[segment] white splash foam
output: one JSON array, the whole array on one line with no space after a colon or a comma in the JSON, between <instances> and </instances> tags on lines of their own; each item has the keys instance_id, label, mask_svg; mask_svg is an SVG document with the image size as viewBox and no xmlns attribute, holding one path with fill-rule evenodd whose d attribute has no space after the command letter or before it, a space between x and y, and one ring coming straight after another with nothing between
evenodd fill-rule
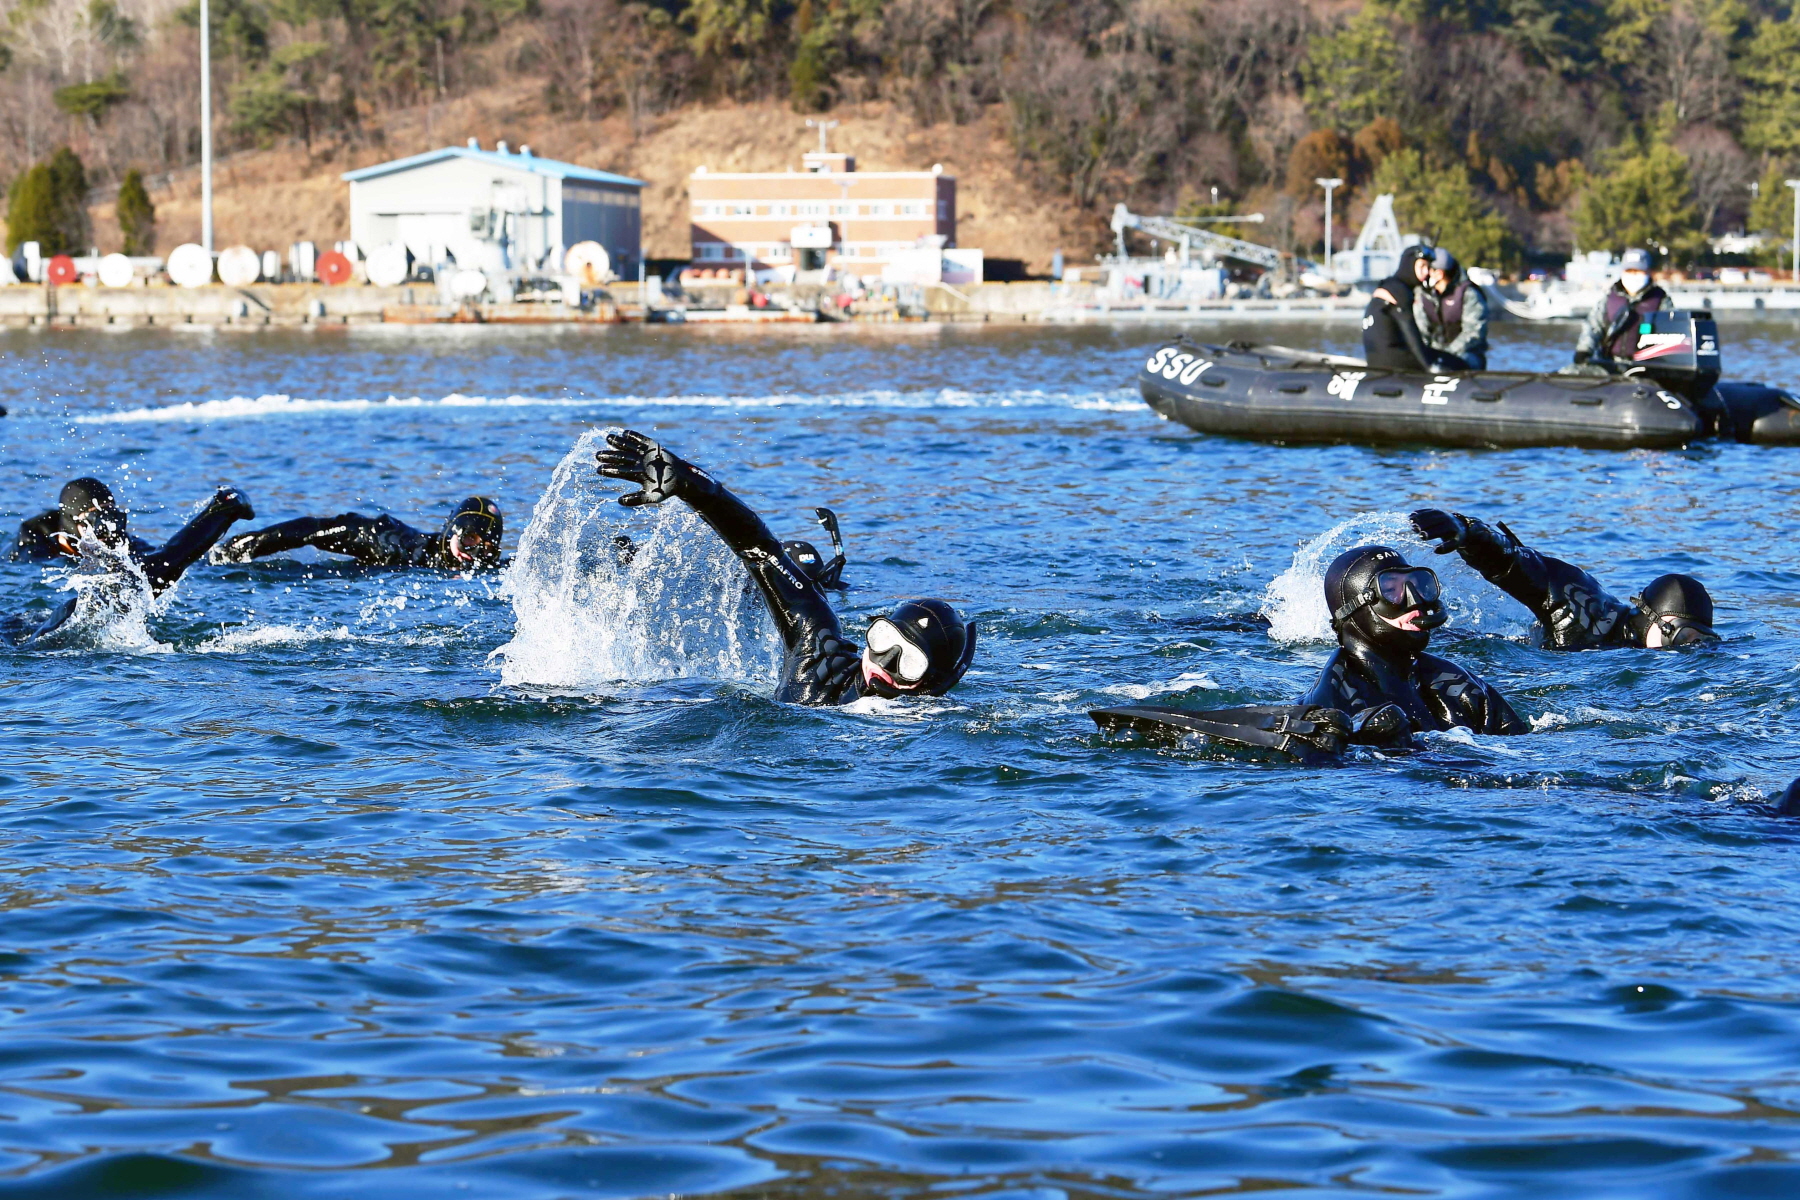
<instances>
[{"instance_id":1,"label":"white splash foam","mask_svg":"<svg viewBox=\"0 0 1800 1200\"><path fill-rule=\"evenodd\" d=\"M589 409L671 407L717 409L822 408L932 409L1054 407L1090 411L1130 411L1143 405L1131 392L1103 395L1023 389L986 393L947 388L912 392L879 389L819 395L700 395L583 397L472 396L455 393L436 399L409 397L322 399L277 394L180 403L77 416L75 423L94 425L152 422L182 422L437 409L520 408L536 407Z\"/></svg>"},{"instance_id":2,"label":"white splash foam","mask_svg":"<svg viewBox=\"0 0 1800 1200\"><path fill-rule=\"evenodd\" d=\"M1432 568L1440 577L1451 625L1462 630L1521 636L1532 624L1523 607L1497 591L1455 555L1439 555L1413 531L1407 514L1401 512L1362 512L1346 520L1297 548L1291 565L1267 585L1260 612L1270 621L1270 637L1277 642L1291 643L1334 640L1323 592L1323 577L1332 560L1351 547L1372 544L1388 545L1401 552L1410 562Z\"/></svg>"},{"instance_id":3,"label":"white splash foam","mask_svg":"<svg viewBox=\"0 0 1800 1200\"><path fill-rule=\"evenodd\" d=\"M1113 695L1135 700L1144 700L1153 695L1197 689L1216 689L1218 685L1212 678L1204 673L1189 672L1167 682L1155 684L1116 684L1099 689L1102 694Z\"/></svg>"},{"instance_id":4,"label":"white splash foam","mask_svg":"<svg viewBox=\"0 0 1800 1200\"><path fill-rule=\"evenodd\" d=\"M156 639L149 629L149 619L165 608L171 592L156 596L141 567L130 556L110 550L89 536L80 541L81 559L66 572L52 572L52 578L61 584L61 589L79 596L71 618L44 639L44 646L60 649L81 649L136 653L170 653L173 647Z\"/></svg>"},{"instance_id":5,"label":"white splash foam","mask_svg":"<svg viewBox=\"0 0 1800 1200\"><path fill-rule=\"evenodd\" d=\"M503 577L499 593L511 601L515 614L515 636L497 651L503 684L594 690L619 682L650 682L690 676L735 681L764 690L773 688L780 653L773 623L745 571L715 533L680 500L631 511L616 505L618 483L597 476L592 455L602 443L603 430L584 434L558 466L521 539L518 552ZM628 560L613 539L628 535L636 549Z\"/></svg>"},{"instance_id":6,"label":"white splash foam","mask_svg":"<svg viewBox=\"0 0 1800 1200\"><path fill-rule=\"evenodd\" d=\"M314 626L268 625L233 629L196 646L196 651L202 653L236 653L265 647L301 645L329 641L350 641L352 636L348 628L342 625L332 627Z\"/></svg>"}]
</instances>

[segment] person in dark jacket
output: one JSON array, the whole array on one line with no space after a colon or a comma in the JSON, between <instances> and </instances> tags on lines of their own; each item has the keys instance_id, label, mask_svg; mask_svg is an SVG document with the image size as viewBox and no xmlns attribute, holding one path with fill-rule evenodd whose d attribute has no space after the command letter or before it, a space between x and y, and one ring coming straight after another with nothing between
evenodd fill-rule
<instances>
[{"instance_id":1,"label":"person in dark jacket","mask_svg":"<svg viewBox=\"0 0 1800 1200\"><path fill-rule=\"evenodd\" d=\"M680 498L720 536L746 568L762 594L784 644L784 659L775 700L817 706L844 705L862 696L894 697L944 694L962 678L974 655L977 630L942 599L912 600L871 621L862 650L847 640L822 587L796 564L756 513L708 474L642 434L628 430L607 435L608 448L595 454L600 475L635 483L640 489L621 496L620 504L629 508Z\"/></svg>"},{"instance_id":2,"label":"person in dark jacket","mask_svg":"<svg viewBox=\"0 0 1800 1200\"><path fill-rule=\"evenodd\" d=\"M1429 372L1435 369L1435 357L1423 342L1413 316L1413 294L1425 281L1427 269L1422 246L1410 246L1403 251L1395 274L1378 285L1364 311L1362 326L1364 357L1370 367L1409 372Z\"/></svg>"},{"instance_id":3,"label":"person in dark jacket","mask_svg":"<svg viewBox=\"0 0 1800 1200\"><path fill-rule=\"evenodd\" d=\"M1652 273L1653 261L1648 249L1630 248L1622 256L1620 277L1590 311L1579 337L1573 360L1578 367L1591 364L1607 369L1630 364L1636 351L1640 324L1647 315L1673 310L1672 300L1662 288L1654 283Z\"/></svg>"},{"instance_id":4,"label":"person in dark jacket","mask_svg":"<svg viewBox=\"0 0 1800 1200\"><path fill-rule=\"evenodd\" d=\"M1440 354L1436 365L1441 369L1485 371L1487 366L1489 312L1484 290L1472 282L1452 254L1440 246L1429 253L1427 282L1415 290L1413 311L1416 325L1427 348Z\"/></svg>"},{"instance_id":5,"label":"person in dark jacket","mask_svg":"<svg viewBox=\"0 0 1800 1200\"><path fill-rule=\"evenodd\" d=\"M1325 600L1339 645L1301 704L1339 710L1349 715L1353 742L1376 745L1404 744L1413 733L1463 727L1482 734L1523 734L1530 729L1497 690L1461 666L1425 652L1433 630L1448 622L1435 571L1411 565L1392 547L1369 545L1350 549L1333 560L1324 578Z\"/></svg>"},{"instance_id":6,"label":"person in dark jacket","mask_svg":"<svg viewBox=\"0 0 1800 1200\"><path fill-rule=\"evenodd\" d=\"M373 518L353 512L331 517L301 517L233 537L213 551L213 562L241 563L306 546L347 556L363 566L410 567L456 571L491 570L500 566L504 516L492 498L475 496L460 503L437 533L426 533L385 514Z\"/></svg>"},{"instance_id":7,"label":"person in dark jacket","mask_svg":"<svg viewBox=\"0 0 1800 1200\"><path fill-rule=\"evenodd\" d=\"M1427 509L1410 514L1414 527L1425 539L1439 542L1436 553L1457 552L1471 568L1529 609L1538 621L1545 647L1562 650L1625 647L1671 649L1719 639L1713 629L1714 605L1706 587L1691 576L1669 573L1654 579L1630 605L1611 596L1588 571L1523 545L1503 522L1496 529L1464 514Z\"/></svg>"},{"instance_id":8,"label":"person in dark jacket","mask_svg":"<svg viewBox=\"0 0 1800 1200\"><path fill-rule=\"evenodd\" d=\"M95 478L73 480L61 490L58 506L22 523L12 558L25 561L80 560L91 546L112 565L136 567L154 596L168 590L192 564L202 559L235 520L254 518L254 508L235 488L220 487L202 509L159 549L128 533L128 515L118 505L108 486ZM70 596L48 619L38 622L20 615L0 620L0 636L18 646L49 636L70 622L82 603L122 603L118 588L103 588ZM112 570L118 584L129 588L125 570Z\"/></svg>"}]
</instances>

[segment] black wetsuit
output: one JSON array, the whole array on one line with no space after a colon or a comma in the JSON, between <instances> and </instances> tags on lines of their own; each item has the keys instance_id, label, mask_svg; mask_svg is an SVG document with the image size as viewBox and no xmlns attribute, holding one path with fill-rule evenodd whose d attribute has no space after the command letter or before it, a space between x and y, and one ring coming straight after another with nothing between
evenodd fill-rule
<instances>
[{"instance_id":1,"label":"black wetsuit","mask_svg":"<svg viewBox=\"0 0 1800 1200\"><path fill-rule=\"evenodd\" d=\"M9 557L11 561L42 562L71 556L65 548L77 544L81 535L62 508L51 508L22 522ZM155 552L155 546L140 538L131 535L127 541L135 558L140 559Z\"/></svg>"},{"instance_id":2,"label":"black wetsuit","mask_svg":"<svg viewBox=\"0 0 1800 1200\"><path fill-rule=\"evenodd\" d=\"M1536 619L1543 646L1550 649L1571 650L1648 646L1647 636L1659 618L1650 609L1673 613L1689 608L1704 607L1700 625L1711 640L1712 604L1702 585L1686 576L1664 575L1644 590L1650 608L1625 602L1609 594L1589 571L1526 546L1501 522L1496 529L1473 517L1423 509L1412 516L1416 528L1427 537L1444 540L1440 554L1451 548L1482 577L1526 607ZM1664 596L1672 596L1690 603L1665 603Z\"/></svg>"},{"instance_id":3,"label":"black wetsuit","mask_svg":"<svg viewBox=\"0 0 1800 1200\"><path fill-rule=\"evenodd\" d=\"M220 488L201 511L192 518L158 550L136 537L125 538L123 545L136 567L141 570L153 594L160 594L174 584L191 565L202 559L235 520L253 518L254 510L237 489ZM19 645L55 632L74 616L83 594L71 595L48 619L37 623L19 615L0 621L0 636ZM53 546L56 542L47 535L59 531L75 534L72 524L67 528L47 519L62 514L47 512L24 523L14 557L33 557L40 544L34 538L42 533ZM30 539L32 554L21 555L19 551Z\"/></svg>"},{"instance_id":4,"label":"black wetsuit","mask_svg":"<svg viewBox=\"0 0 1800 1200\"><path fill-rule=\"evenodd\" d=\"M1378 291L1386 291L1397 303L1390 303L1378 294L1371 297L1362 317L1362 336L1365 362L1371 367L1407 372L1428 372L1434 370L1435 356L1425 345L1413 318L1413 290L1418 284L1409 277L1419 256L1416 247L1409 247L1403 254L1397 274L1378 285Z\"/></svg>"},{"instance_id":5,"label":"black wetsuit","mask_svg":"<svg viewBox=\"0 0 1800 1200\"><path fill-rule=\"evenodd\" d=\"M1342 710L1349 715L1357 732L1350 740L1380 744L1404 740L1369 724L1371 716L1385 705L1396 705L1407 718L1412 732L1463 727L1482 734L1521 734L1530 729L1495 688L1463 667L1432 654L1390 655L1370 645L1346 641L1329 659L1314 687L1301 698L1301 704Z\"/></svg>"},{"instance_id":6,"label":"black wetsuit","mask_svg":"<svg viewBox=\"0 0 1800 1200\"><path fill-rule=\"evenodd\" d=\"M303 517L235 536L220 546L213 559L218 562L244 562L307 546L331 553L344 555L365 566L414 567L459 571L469 566L450 555L444 534L424 532L385 514L373 518L353 512L331 517Z\"/></svg>"},{"instance_id":7,"label":"black wetsuit","mask_svg":"<svg viewBox=\"0 0 1800 1200\"><path fill-rule=\"evenodd\" d=\"M690 465L694 479L685 480L678 493L740 559L761 591L783 643L784 657L776 701L823 706L847 704L862 696L861 647L847 640L824 590L793 561L760 517L724 486Z\"/></svg>"},{"instance_id":8,"label":"black wetsuit","mask_svg":"<svg viewBox=\"0 0 1800 1200\"><path fill-rule=\"evenodd\" d=\"M1370 744L1403 744L1411 733L1463 727L1482 734L1516 734L1530 731L1498 691L1461 666L1426 652L1431 628L1444 623L1444 612L1435 592L1422 600L1411 592L1399 603L1384 602L1376 589L1381 574L1417 572L1398 553L1387 547L1367 546L1349 550L1335 560L1325 575L1325 593L1339 645L1311 690L1299 701L1307 705L1339 709L1350 716L1354 741ZM1416 627L1400 628L1382 618L1385 614L1397 619L1411 609Z\"/></svg>"},{"instance_id":9,"label":"black wetsuit","mask_svg":"<svg viewBox=\"0 0 1800 1200\"><path fill-rule=\"evenodd\" d=\"M1533 612L1546 647L1567 650L1644 645L1643 631L1634 625L1635 608L1609 594L1588 571L1525 546L1502 524L1497 531L1475 518L1464 517L1470 531L1457 553L1472 569Z\"/></svg>"}]
</instances>

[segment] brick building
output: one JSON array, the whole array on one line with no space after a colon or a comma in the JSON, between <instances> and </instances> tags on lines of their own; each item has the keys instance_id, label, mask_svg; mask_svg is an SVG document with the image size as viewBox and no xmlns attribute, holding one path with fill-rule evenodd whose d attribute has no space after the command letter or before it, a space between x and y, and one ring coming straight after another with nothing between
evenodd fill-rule
<instances>
[{"instance_id":1,"label":"brick building","mask_svg":"<svg viewBox=\"0 0 1800 1200\"><path fill-rule=\"evenodd\" d=\"M956 180L936 166L925 172L857 172L854 157L838 152L807 152L803 157L804 170L775 173L713 173L702 165L689 179L692 258L696 267L814 270L833 265L867 277L878 277L885 267L913 251L955 246Z\"/></svg>"}]
</instances>

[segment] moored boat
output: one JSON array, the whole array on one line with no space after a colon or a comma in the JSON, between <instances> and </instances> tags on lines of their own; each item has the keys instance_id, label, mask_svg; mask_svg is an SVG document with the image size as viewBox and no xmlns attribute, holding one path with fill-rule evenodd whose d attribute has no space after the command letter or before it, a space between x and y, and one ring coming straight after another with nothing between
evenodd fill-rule
<instances>
[{"instance_id":1,"label":"moored boat","mask_svg":"<svg viewBox=\"0 0 1800 1200\"><path fill-rule=\"evenodd\" d=\"M1137 377L1145 400L1158 414L1202 432L1281 442L1419 443L1452 446L1512 447L1565 445L1601 448L1678 447L1711 437L1763 444L1800 444L1800 399L1781 389L1753 382L1718 382L1719 345L1710 313L1658 313L1640 332L1638 358L1623 374L1596 376L1491 371L1418 375L1379 369L1351 357L1242 343L1214 346L1181 339L1158 348L1145 362Z\"/></svg>"}]
</instances>

